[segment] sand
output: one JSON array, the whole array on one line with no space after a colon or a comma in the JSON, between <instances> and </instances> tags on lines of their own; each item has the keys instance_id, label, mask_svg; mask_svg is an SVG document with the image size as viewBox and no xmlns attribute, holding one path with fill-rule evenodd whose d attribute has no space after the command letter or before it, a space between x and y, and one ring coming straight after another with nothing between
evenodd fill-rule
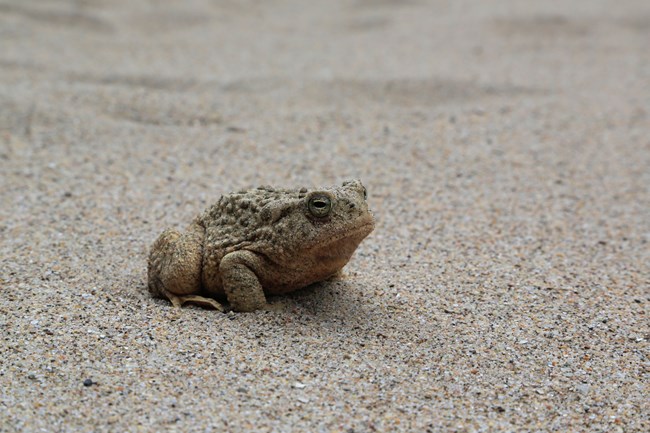
<instances>
[{"instance_id":1,"label":"sand","mask_svg":"<svg viewBox=\"0 0 650 433\"><path fill-rule=\"evenodd\" d=\"M342 1L31 1L4 0L0 5L0 430L4 432L200 431L397 432L550 431L641 432L650 431L650 138L650 5L646 0L547 2ZM262 184L286 187L338 184L349 178L362 178L379 225L359 248L341 280L321 283L294 294L271 299L276 311L231 315L191 306L178 311L145 291L148 247L165 227L181 227L223 193Z\"/></svg>"}]
</instances>

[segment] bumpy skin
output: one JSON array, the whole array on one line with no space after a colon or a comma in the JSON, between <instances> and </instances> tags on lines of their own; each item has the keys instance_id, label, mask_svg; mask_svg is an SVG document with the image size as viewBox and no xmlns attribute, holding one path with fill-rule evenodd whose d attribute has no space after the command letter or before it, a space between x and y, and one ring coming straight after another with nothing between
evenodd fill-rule
<instances>
[{"instance_id":1,"label":"bumpy skin","mask_svg":"<svg viewBox=\"0 0 650 433\"><path fill-rule=\"evenodd\" d=\"M277 189L265 187L225 195L192 222L184 233L171 229L164 230L151 249L148 264L148 288L153 295L167 298L176 306L190 302L221 309L221 304L214 299L225 296L235 311L252 311L266 306L266 294L280 294L298 289L336 274L348 261L359 244L374 228L374 221L366 202L366 190L359 180L344 182L342 186L315 190L301 189Z\"/></svg>"}]
</instances>

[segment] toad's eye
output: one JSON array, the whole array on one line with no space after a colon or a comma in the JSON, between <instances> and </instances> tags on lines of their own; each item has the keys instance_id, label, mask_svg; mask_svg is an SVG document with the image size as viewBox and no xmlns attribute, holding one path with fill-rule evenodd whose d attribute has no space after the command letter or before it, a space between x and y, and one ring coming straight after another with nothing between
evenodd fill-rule
<instances>
[{"instance_id":1,"label":"toad's eye","mask_svg":"<svg viewBox=\"0 0 650 433\"><path fill-rule=\"evenodd\" d=\"M332 206L331 199L324 195L317 195L309 199L308 206L310 213L316 217L322 218L328 215L330 211Z\"/></svg>"}]
</instances>

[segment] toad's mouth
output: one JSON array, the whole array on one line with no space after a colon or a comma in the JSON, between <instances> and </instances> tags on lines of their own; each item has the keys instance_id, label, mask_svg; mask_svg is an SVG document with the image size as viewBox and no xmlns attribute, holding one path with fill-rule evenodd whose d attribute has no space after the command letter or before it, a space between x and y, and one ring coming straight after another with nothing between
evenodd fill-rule
<instances>
[{"instance_id":1,"label":"toad's mouth","mask_svg":"<svg viewBox=\"0 0 650 433\"><path fill-rule=\"evenodd\" d=\"M321 260L330 259L336 259L349 258L362 240L370 234L374 228L374 221L371 217L361 225L356 228L338 236L335 236L327 239L313 250L316 256Z\"/></svg>"}]
</instances>

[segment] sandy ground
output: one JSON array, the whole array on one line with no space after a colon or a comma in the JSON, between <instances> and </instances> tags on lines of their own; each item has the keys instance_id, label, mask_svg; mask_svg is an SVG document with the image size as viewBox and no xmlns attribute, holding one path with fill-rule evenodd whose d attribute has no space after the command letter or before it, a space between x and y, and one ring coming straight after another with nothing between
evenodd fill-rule
<instances>
[{"instance_id":1,"label":"sandy ground","mask_svg":"<svg viewBox=\"0 0 650 433\"><path fill-rule=\"evenodd\" d=\"M650 428L650 138L650 2L639 1L341 1L0 1L0 431L292 431L301 432L446 431L531 431L649 432ZM290 187L337 184L350 177L364 180L378 225L347 266L345 278L272 300L278 311L231 315L192 307L176 312L167 301L152 299L146 291L146 259L150 243L168 226L181 227L222 193L262 184Z\"/></svg>"}]
</instances>

